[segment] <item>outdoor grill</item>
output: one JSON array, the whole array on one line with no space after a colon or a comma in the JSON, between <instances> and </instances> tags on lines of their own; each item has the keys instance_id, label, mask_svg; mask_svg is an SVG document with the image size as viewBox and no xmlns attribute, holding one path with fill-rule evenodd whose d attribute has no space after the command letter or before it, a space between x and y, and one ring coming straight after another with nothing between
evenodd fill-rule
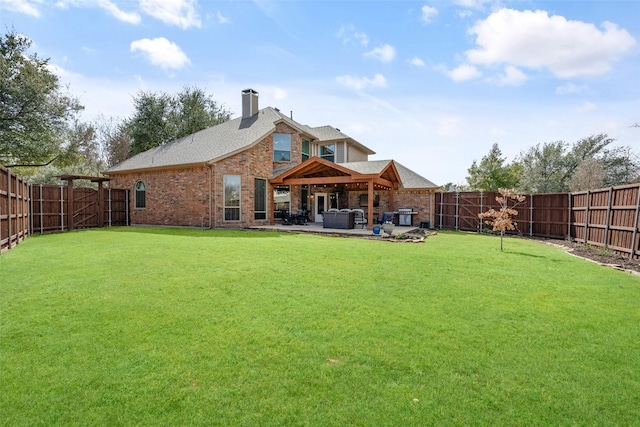
<instances>
[{"instance_id":1,"label":"outdoor grill","mask_svg":"<svg viewBox=\"0 0 640 427\"><path fill-rule=\"evenodd\" d=\"M412 215L416 214L417 213L412 211L414 210L410 208L407 208L403 209L398 209L398 225L401 226L411 226L412 224Z\"/></svg>"}]
</instances>

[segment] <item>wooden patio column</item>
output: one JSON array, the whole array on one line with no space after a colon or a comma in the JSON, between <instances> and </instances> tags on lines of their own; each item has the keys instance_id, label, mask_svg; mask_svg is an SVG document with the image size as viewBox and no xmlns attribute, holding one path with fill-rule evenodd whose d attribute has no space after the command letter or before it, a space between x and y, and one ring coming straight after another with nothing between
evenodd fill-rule
<instances>
[{"instance_id":1,"label":"wooden patio column","mask_svg":"<svg viewBox=\"0 0 640 427\"><path fill-rule=\"evenodd\" d=\"M372 230L374 223L374 183L372 179L367 181L368 191L368 201L367 224L367 228Z\"/></svg>"}]
</instances>

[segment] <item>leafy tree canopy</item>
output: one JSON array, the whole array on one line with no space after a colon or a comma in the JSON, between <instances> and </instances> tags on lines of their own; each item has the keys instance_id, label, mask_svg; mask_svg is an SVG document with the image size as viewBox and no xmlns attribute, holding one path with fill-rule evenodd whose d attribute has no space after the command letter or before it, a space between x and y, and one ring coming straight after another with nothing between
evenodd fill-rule
<instances>
[{"instance_id":1,"label":"leafy tree canopy","mask_svg":"<svg viewBox=\"0 0 640 427\"><path fill-rule=\"evenodd\" d=\"M48 59L42 59L35 54L26 54L32 42L25 36L12 31L0 36L0 162L8 165L37 164L48 163L57 159L62 160L65 149L65 133L72 118L83 108L76 99L64 93L58 77L48 69Z\"/></svg>"},{"instance_id":2,"label":"leafy tree canopy","mask_svg":"<svg viewBox=\"0 0 640 427\"><path fill-rule=\"evenodd\" d=\"M514 163L506 165L504 163L507 157L502 157L502 153L497 143L494 143L488 154L483 157L479 164L474 160L471 166L468 170L468 175L466 179L470 189L474 191L494 191L500 188L514 188L518 186L521 167L518 163Z\"/></svg>"},{"instance_id":3,"label":"leafy tree canopy","mask_svg":"<svg viewBox=\"0 0 640 427\"><path fill-rule=\"evenodd\" d=\"M628 147L608 148L615 140L606 134L597 134L581 139L570 146L564 142L556 142L539 144L522 153L519 160L523 167L520 190L533 193L548 193L569 191L572 185L576 188L586 185L585 177L590 169L596 174L597 165L602 167L604 175L602 185L609 186L620 185L637 181L640 170L640 163L637 157ZM572 181L579 168L582 169L579 177ZM602 175L598 170L597 174Z\"/></svg>"},{"instance_id":4,"label":"leafy tree canopy","mask_svg":"<svg viewBox=\"0 0 640 427\"><path fill-rule=\"evenodd\" d=\"M140 92L134 98L135 113L127 123L127 127L131 142L129 155L134 155L201 130L227 121L230 117L230 112L221 106L200 88L185 87L182 92L172 95L166 93Z\"/></svg>"}]
</instances>

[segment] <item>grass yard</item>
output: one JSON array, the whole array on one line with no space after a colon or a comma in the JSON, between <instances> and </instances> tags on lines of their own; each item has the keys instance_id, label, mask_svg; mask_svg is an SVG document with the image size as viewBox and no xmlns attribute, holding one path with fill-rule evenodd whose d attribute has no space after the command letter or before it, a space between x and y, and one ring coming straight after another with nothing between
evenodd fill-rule
<instances>
[{"instance_id":1,"label":"grass yard","mask_svg":"<svg viewBox=\"0 0 640 427\"><path fill-rule=\"evenodd\" d=\"M637 425L640 399L640 278L569 256L560 249L521 239L506 239L504 253L499 252L499 238L465 233L444 232L416 244L271 232L139 228L129 227L34 236L0 257L0 426L79 425L390 426L459 425Z\"/></svg>"}]
</instances>

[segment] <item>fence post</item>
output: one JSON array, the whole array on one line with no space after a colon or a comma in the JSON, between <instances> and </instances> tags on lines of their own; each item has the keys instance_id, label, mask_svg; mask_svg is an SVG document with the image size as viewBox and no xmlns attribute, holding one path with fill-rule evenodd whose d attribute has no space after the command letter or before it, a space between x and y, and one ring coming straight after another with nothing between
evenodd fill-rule
<instances>
[{"instance_id":1,"label":"fence post","mask_svg":"<svg viewBox=\"0 0 640 427\"><path fill-rule=\"evenodd\" d=\"M33 227L33 185L29 183L29 235L34 234Z\"/></svg>"},{"instance_id":2,"label":"fence post","mask_svg":"<svg viewBox=\"0 0 640 427\"><path fill-rule=\"evenodd\" d=\"M586 194L585 213L584 235L584 245L586 246L588 243L588 231L589 217L590 195L590 190L587 190Z\"/></svg>"},{"instance_id":3,"label":"fence post","mask_svg":"<svg viewBox=\"0 0 640 427\"><path fill-rule=\"evenodd\" d=\"M608 238L611 219L610 217L612 208L612 201L613 187L609 187L608 203L606 217L606 222L604 240L604 248L607 249L608 247Z\"/></svg>"},{"instance_id":4,"label":"fence post","mask_svg":"<svg viewBox=\"0 0 640 427\"><path fill-rule=\"evenodd\" d=\"M571 240L571 226L572 206L572 193L568 193L568 217L567 224L568 222L567 237L570 242Z\"/></svg>"},{"instance_id":5,"label":"fence post","mask_svg":"<svg viewBox=\"0 0 640 427\"><path fill-rule=\"evenodd\" d=\"M533 235L533 215L534 209L533 205L534 195L532 194L530 194L530 216L529 225L530 229L529 232L529 236L532 237Z\"/></svg>"},{"instance_id":6,"label":"fence post","mask_svg":"<svg viewBox=\"0 0 640 427\"><path fill-rule=\"evenodd\" d=\"M111 188L108 188L108 224L110 228L112 225L112 213L111 194Z\"/></svg>"},{"instance_id":7,"label":"fence post","mask_svg":"<svg viewBox=\"0 0 640 427\"><path fill-rule=\"evenodd\" d=\"M459 192L460 191L456 190L456 196L455 215L455 230L458 231L458 225L459 217L458 219L459 211Z\"/></svg>"},{"instance_id":8,"label":"fence post","mask_svg":"<svg viewBox=\"0 0 640 427\"><path fill-rule=\"evenodd\" d=\"M640 183L638 186L638 194L637 203L634 221L634 228L631 245L629 259L633 259L636 251L637 238L638 234L639 219L640 213Z\"/></svg>"},{"instance_id":9,"label":"fence post","mask_svg":"<svg viewBox=\"0 0 640 427\"><path fill-rule=\"evenodd\" d=\"M39 196L40 214L40 234L43 234L44 232L43 219L44 221L43 206L43 186L44 185L40 184Z\"/></svg>"},{"instance_id":10,"label":"fence post","mask_svg":"<svg viewBox=\"0 0 640 427\"><path fill-rule=\"evenodd\" d=\"M484 194L482 190L480 192L480 213L483 213L484 208L483 205ZM478 232L482 232L483 228L482 222L482 218L478 217L479 224L478 228Z\"/></svg>"},{"instance_id":11,"label":"fence post","mask_svg":"<svg viewBox=\"0 0 640 427\"><path fill-rule=\"evenodd\" d=\"M442 189L441 192L440 208L439 221L439 225L440 223L439 229L442 229L443 219L443 203L444 193Z\"/></svg>"},{"instance_id":12,"label":"fence post","mask_svg":"<svg viewBox=\"0 0 640 427\"><path fill-rule=\"evenodd\" d=\"M74 201L73 180L68 178L67 183L67 201L68 207L67 211L68 221L68 230L74 230L74 217L73 219L74 211Z\"/></svg>"},{"instance_id":13,"label":"fence post","mask_svg":"<svg viewBox=\"0 0 640 427\"><path fill-rule=\"evenodd\" d=\"M11 170L7 168L7 182L8 210L8 250L12 249L12 203L11 198L12 194L11 189Z\"/></svg>"},{"instance_id":14,"label":"fence post","mask_svg":"<svg viewBox=\"0 0 640 427\"><path fill-rule=\"evenodd\" d=\"M64 231L64 188L62 184L59 186L60 190L60 211L61 231Z\"/></svg>"}]
</instances>

